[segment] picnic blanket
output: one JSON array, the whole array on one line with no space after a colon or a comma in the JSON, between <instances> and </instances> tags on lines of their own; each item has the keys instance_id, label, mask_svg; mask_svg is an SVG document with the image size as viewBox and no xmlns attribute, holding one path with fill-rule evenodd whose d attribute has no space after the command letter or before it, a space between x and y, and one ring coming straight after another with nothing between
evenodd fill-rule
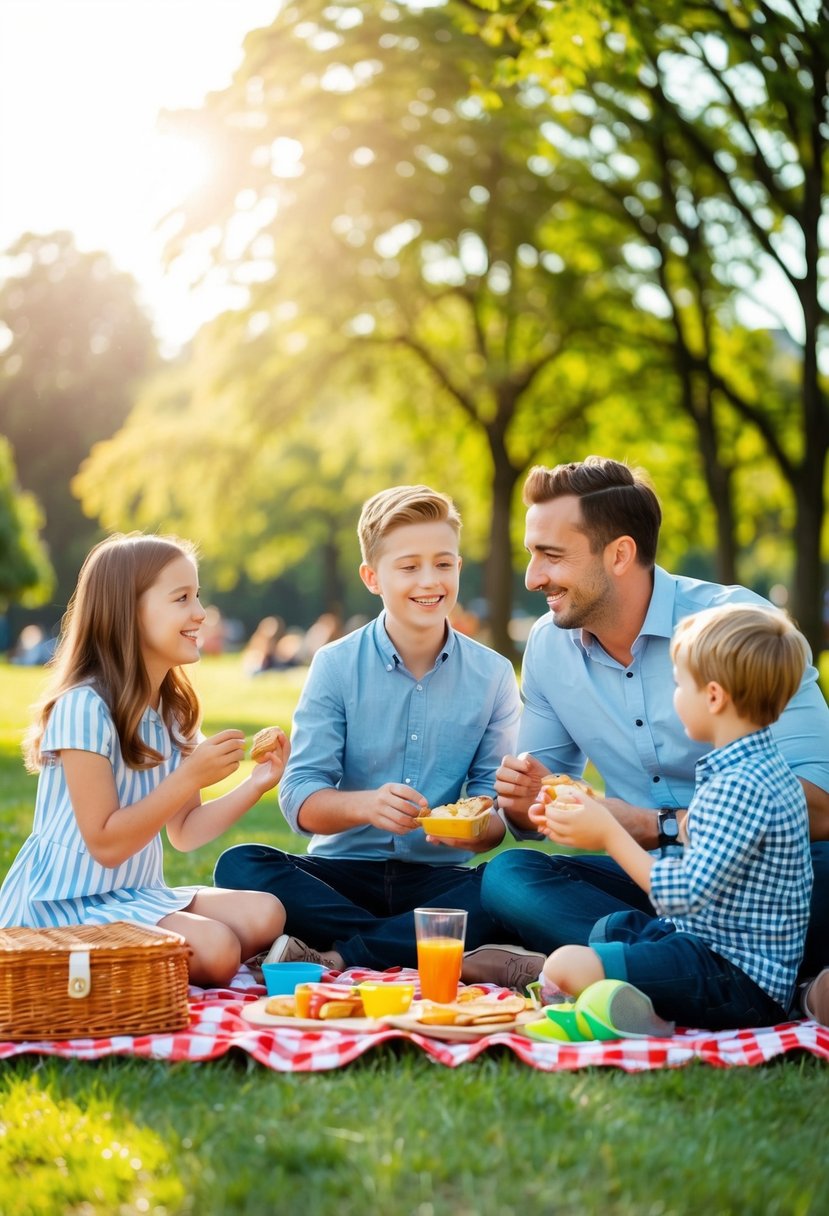
<instances>
[{"instance_id":1,"label":"picnic blanket","mask_svg":"<svg viewBox=\"0 0 829 1216\"><path fill-rule=\"evenodd\" d=\"M396 1040L408 1041L439 1063L454 1068L494 1049L506 1048L529 1066L545 1072L571 1071L591 1066L613 1066L628 1072L681 1067L695 1060L719 1067L758 1065L791 1052L806 1052L829 1062L829 1030L813 1021L794 1021L772 1027L737 1031L715 1032L682 1029L671 1038L574 1043L540 1042L514 1032L498 1032L471 1042L446 1042L417 1033L390 1027L370 1033L345 1033L320 1026L320 1030L252 1026L241 1017L242 1006L264 995L264 990L243 966L228 989L190 989L191 1025L176 1033L62 1041L0 1042L0 1060L27 1053L94 1060L118 1054L156 1060L201 1062L221 1057L232 1049L241 1050L265 1066L279 1072L318 1072L341 1067L381 1044ZM338 978L341 982L418 980L416 971L401 969L380 973L354 968Z\"/></svg>"}]
</instances>

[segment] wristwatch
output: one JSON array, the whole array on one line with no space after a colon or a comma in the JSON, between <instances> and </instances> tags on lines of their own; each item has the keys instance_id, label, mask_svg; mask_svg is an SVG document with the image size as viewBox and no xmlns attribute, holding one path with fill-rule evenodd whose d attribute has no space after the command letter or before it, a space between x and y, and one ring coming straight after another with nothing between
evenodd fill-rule
<instances>
[{"instance_id":1,"label":"wristwatch","mask_svg":"<svg viewBox=\"0 0 829 1216\"><path fill-rule=\"evenodd\" d=\"M680 844L679 837L679 825L676 815L676 810L672 808L665 808L657 811L658 846L662 849Z\"/></svg>"}]
</instances>

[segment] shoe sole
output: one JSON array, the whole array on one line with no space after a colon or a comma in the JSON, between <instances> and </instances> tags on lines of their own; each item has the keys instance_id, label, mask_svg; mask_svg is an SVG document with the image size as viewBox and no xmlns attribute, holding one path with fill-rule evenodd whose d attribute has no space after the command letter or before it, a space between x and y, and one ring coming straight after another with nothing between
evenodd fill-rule
<instances>
[{"instance_id":1,"label":"shoe sole","mask_svg":"<svg viewBox=\"0 0 829 1216\"><path fill-rule=\"evenodd\" d=\"M278 963L284 961L284 955L290 941L290 935L284 934L278 937L273 943L269 951L262 961L264 963Z\"/></svg>"},{"instance_id":2,"label":"shoe sole","mask_svg":"<svg viewBox=\"0 0 829 1216\"><path fill-rule=\"evenodd\" d=\"M624 981L619 983L609 995L590 991L598 985L586 989L576 1003L577 1020L582 1019L596 1039L621 1038L668 1037L673 1035L675 1028L674 1024L661 1019L655 1012L650 998L640 990Z\"/></svg>"}]
</instances>

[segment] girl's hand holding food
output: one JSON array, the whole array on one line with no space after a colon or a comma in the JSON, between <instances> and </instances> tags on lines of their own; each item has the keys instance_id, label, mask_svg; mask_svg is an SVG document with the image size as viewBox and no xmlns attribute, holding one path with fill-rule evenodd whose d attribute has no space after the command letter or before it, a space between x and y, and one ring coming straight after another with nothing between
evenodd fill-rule
<instances>
[{"instance_id":1,"label":"girl's hand holding food","mask_svg":"<svg viewBox=\"0 0 829 1216\"><path fill-rule=\"evenodd\" d=\"M238 768L244 756L244 734L241 730L229 729L222 731L198 744L195 748L182 762L181 768L187 770L198 789L203 789L216 783L233 774Z\"/></svg>"},{"instance_id":2,"label":"girl's hand holding food","mask_svg":"<svg viewBox=\"0 0 829 1216\"><path fill-rule=\"evenodd\" d=\"M254 763L250 778L251 782L263 793L277 785L281 778L290 753L290 742L284 731L278 727L269 727L258 732L253 739L250 755Z\"/></svg>"}]
</instances>

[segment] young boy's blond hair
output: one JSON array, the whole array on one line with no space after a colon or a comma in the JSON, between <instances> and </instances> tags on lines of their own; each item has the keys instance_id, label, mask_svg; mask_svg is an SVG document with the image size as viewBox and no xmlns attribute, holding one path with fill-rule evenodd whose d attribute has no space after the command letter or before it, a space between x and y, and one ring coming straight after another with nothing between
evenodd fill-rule
<instances>
[{"instance_id":1,"label":"young boy's blond hair","mask_svg":"<svg viewBox=\"0 0 829 1216\"><path fill-rule=\"evenodd\" d=\"M357 528L363 562L373 568L379 556L383 541L392 530L402 526L426 522L444 522L449 524L459 537L461 525L461 518L451 498L424 485L394 487L381 491L366 501L362 509Z\"/></svg>"},{"instance_id":2,"label":"young boy's blond hair","mask_svg":"<svg viewBox=\"0 0 829 1216\"><path fill-rule=\"evenodd\" d=\"M798 688L811 657L807 641L783 612L758 606L728 604L702 611L681 620L674 631L670 652L673 662L680 656L699 689L711 682L719 684L730 697L739 716L763 728L776 721Z\"/></svg>"}]
</instances>

